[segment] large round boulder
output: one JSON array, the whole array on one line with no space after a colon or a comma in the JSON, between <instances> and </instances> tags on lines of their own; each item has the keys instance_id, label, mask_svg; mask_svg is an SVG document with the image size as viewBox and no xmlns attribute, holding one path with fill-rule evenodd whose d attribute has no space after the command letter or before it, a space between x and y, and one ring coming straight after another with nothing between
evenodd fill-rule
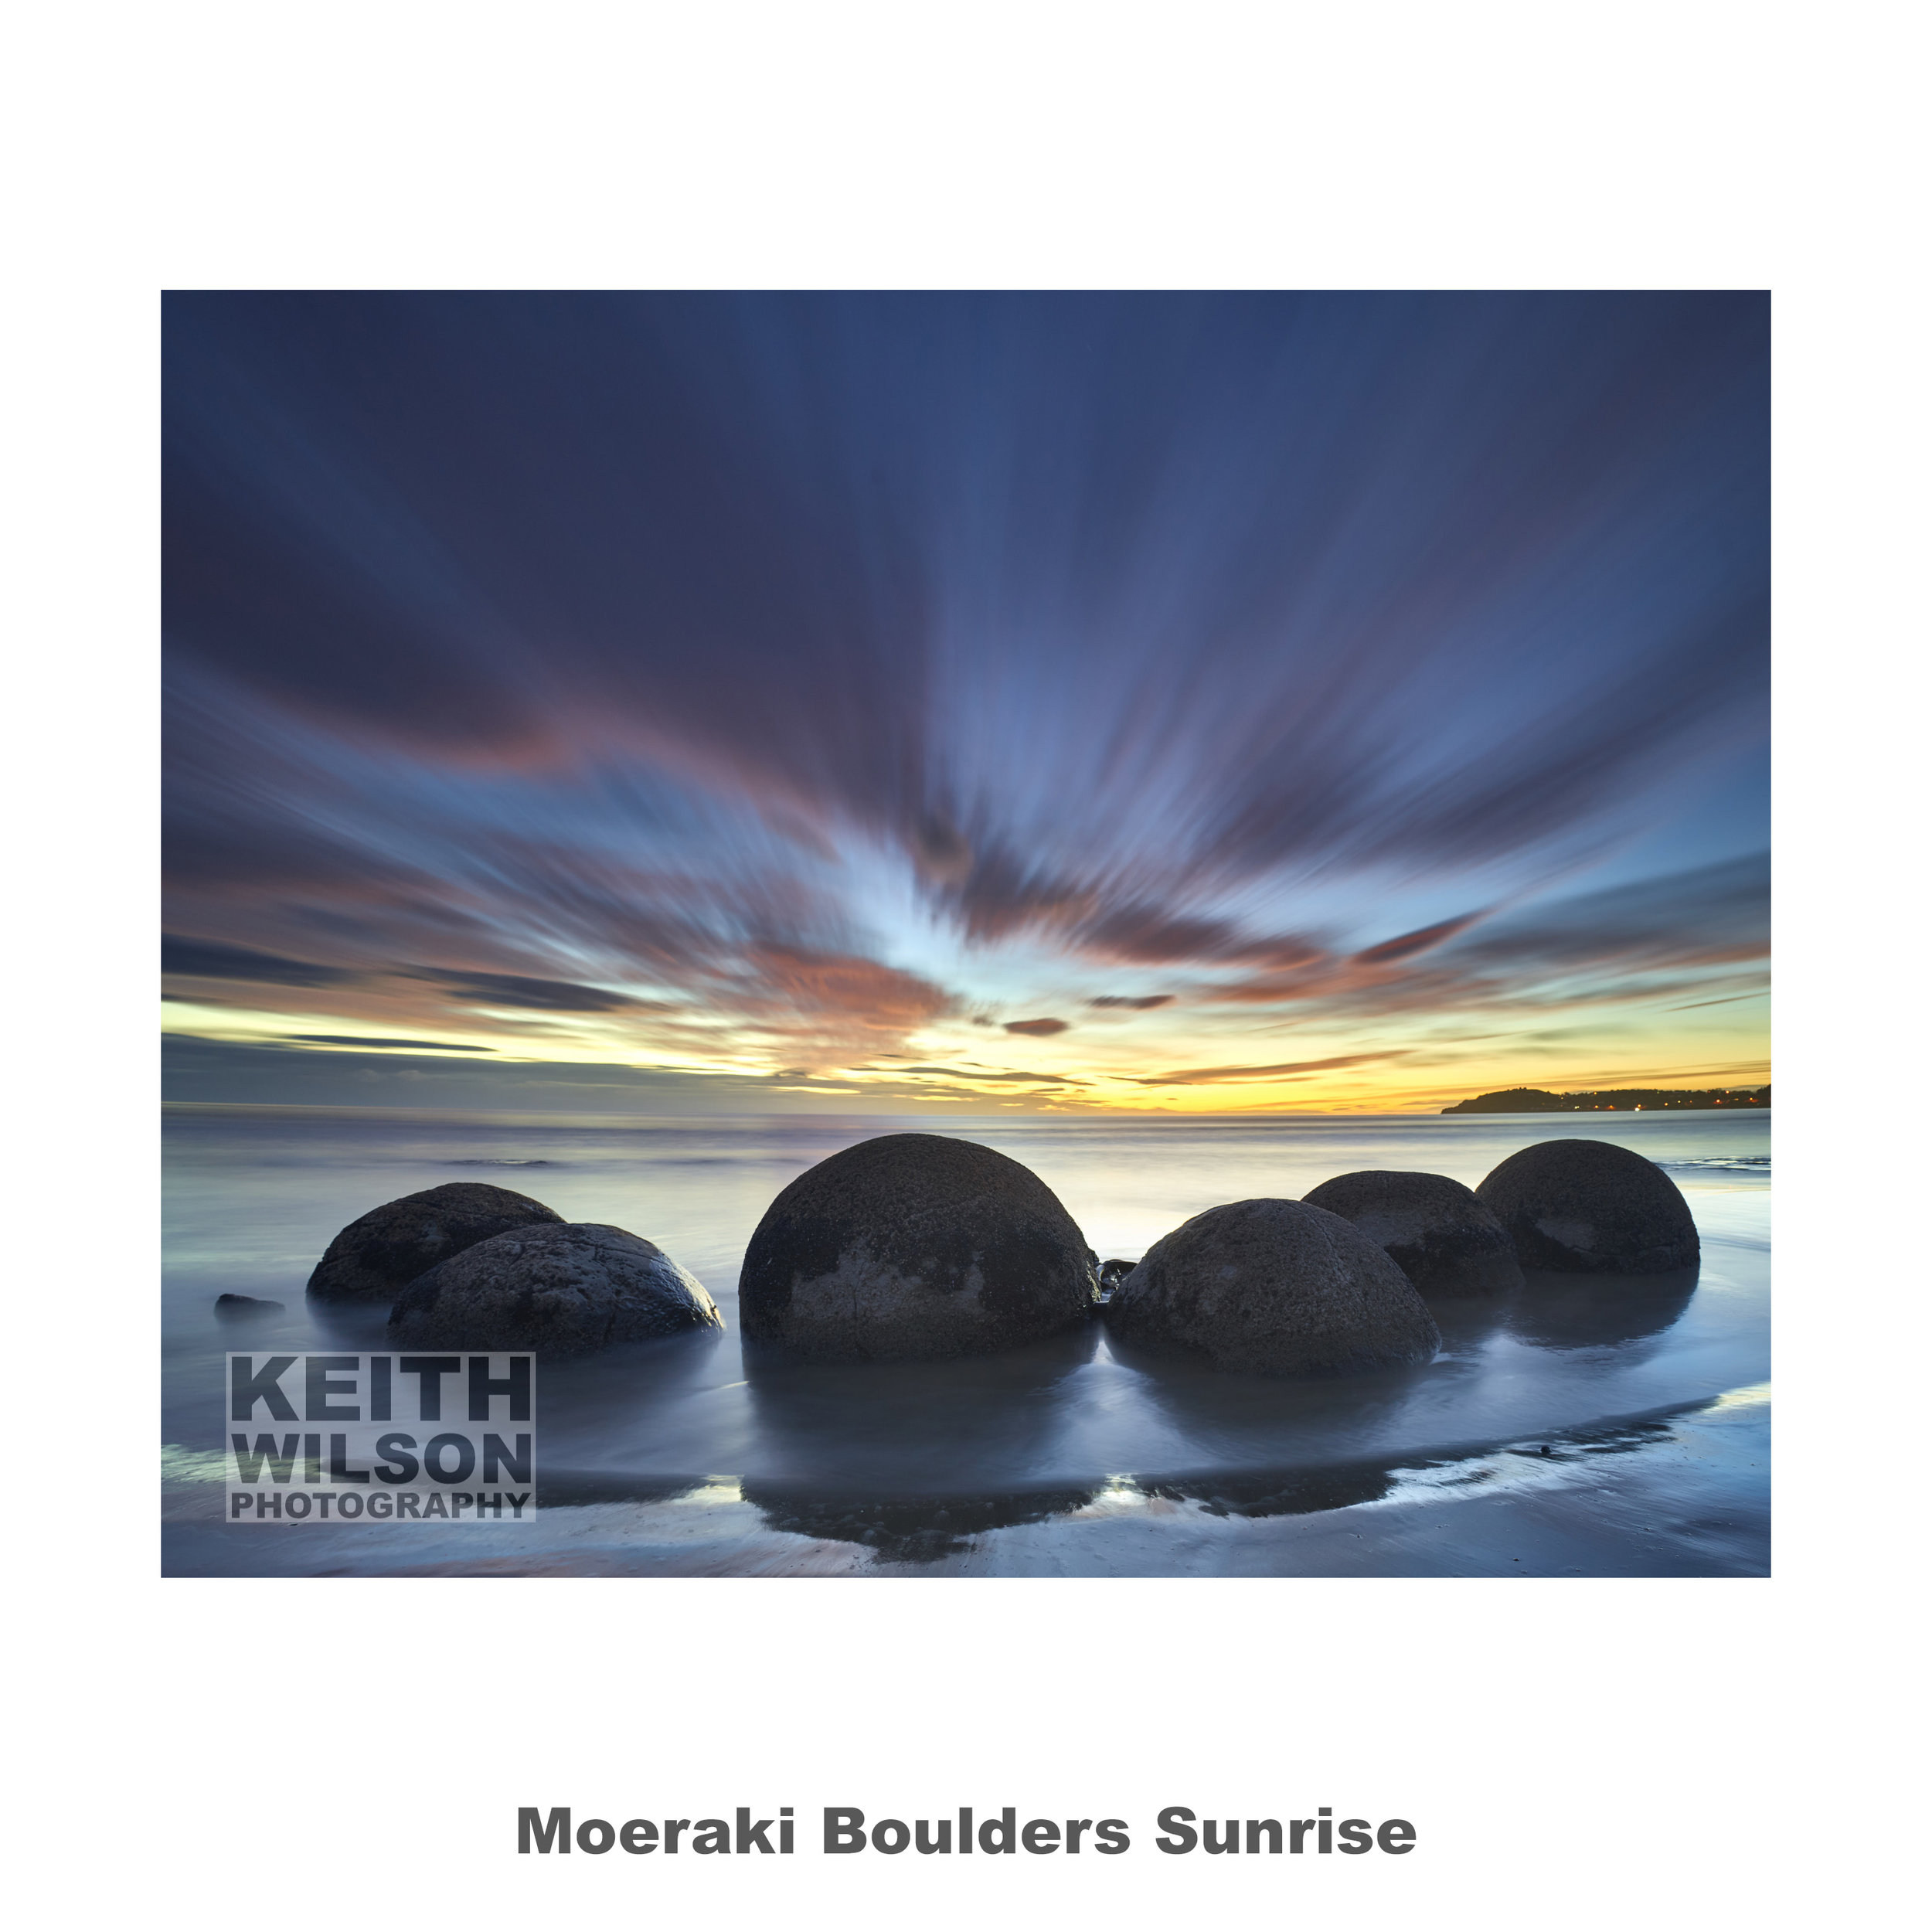
<instances>
[{"instance_id":1,"label":"large round boulder","mask_svg":"<svg viewBox=\"0 0 1932 1932\"><path fill-rule=\"evenodd\" d=\"M752 1236L740 1278L740 1324L747 1337L815 1360L912 1360L988 1354L1076 1323L1090 1313L1097 1286L1084 1238L1056 1197L1030 1169L988 1148L952 1137L907 1132L862 1141L831 1156L799 1176L774 1200Z\"/></svg>"},{"instance_id":2,"label":"large round boulder","mask_svg":"<svg viewBox=\"0 0 1932 1932\"><path fill-rule=\"evenodd\" d=\"M1533 1145L1506 1158L1478 1185L1477 1196L1509 1233L1522 1266L1531 1269L1636 1275L1662 1274L1696 1264L1699 1256L1699 1237L1689 1206L1675 1184L1658 1165L1624 1147L1589 1139L1557 1139Z\"/></svg>"},{"instance_id":3,"label":"large round boulder","mask_svg":"<svg viewBox=\"0 0 1932 1932\"><path fill-rule=\"evenodd\" d=\"M536 1224L560 1224L563 1218L543 1203L513 1191L481 1182L449 1183L384 1203L349 1224L335 1236L308 1281L308 1294L328 1301L390 1302L421 1274L460 1252L505 1232Z\"/></svg>"},{"instance_id":4,"label":"large round boulder","mask_svg":"<svg viewBox=\"0 0 1932 1932\"><path fill-rule=\"evenodd\" d=\"M1370 1170L1343 1175L1325 1182L1303 1197L1306 1202L1342 1216L1381 1247L1423 1296L1457 1297L1507 1292L1521 1287L1524 1279L1509 1233L1471 1189L1448 1177L1420 1172Z\"/></svg>"},{"instance_id":5,"label":"large round boulder","mask_svg":"<svg viewBox=\"0 0 1932 1932\"><path fill-rule=\"evenodd\" d=\"M1437 1326L1417 1290L1381 1247L1343 1217L1303 1202L1262 1198L1216 1206L1195 1216L1156 1242L1106 1304L1107 1327L1127 1342L1158 1350L1204 1355L1218 1369L1280 1375L1331 1376L1427 1362L1440 1343Z\"/></svg>"},{"instance_id":6,"label":"large round boulder","mask_svg":"<svg viewBox=\"0 0 1932 1932\"><path fill-rule=\"evenodd\" d=\"M607 1224L537 1225L504 1233L467 1249L424 1274L403 1291L389 1321L398 1346L535 1352L547 1359L587 1354L608 1345L724 1325L714 1303L703 1286L651 1242Z\"/></svg>"}]
</instances>

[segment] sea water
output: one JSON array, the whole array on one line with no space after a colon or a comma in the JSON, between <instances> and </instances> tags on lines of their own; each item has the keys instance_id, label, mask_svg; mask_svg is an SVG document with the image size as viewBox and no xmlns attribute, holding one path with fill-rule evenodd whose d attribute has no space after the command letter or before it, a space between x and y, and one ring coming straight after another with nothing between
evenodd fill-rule
<instances>
[{"instance_id":1,"label":"sea water","mask_svg":"<svg viewBox=\"0 0 1932 1932\"><path fill-rule=\"evenodd\" d=\"M403 1115L385 1111L185 1107L168 1112L163 1324L166 1564L176 1573L441 1570L768 1573L1019 1570L1073 1573L1761 1573L1766 1566L1770 1122L1767 1111L1443 1116L601 1118ZM1301 1383L1117 1355L1098 1321L1009 1355L948 1363L776 1367L741 1356L736 1281L748 1238L774 1196L807 1167L859 1139L912 1130L973 1138L1026 1164L1054 1189L1101 1259L1133 1259L1180 1221L1223 1201L1301 1196L1337 1173L1416 1168L1474 1184L1510 1152L1559 1135L1611 1140L1659 1163L1685 1193L1702 1237L1699 1268L1650 1281L1535 1274L1519 1294L1435 1306L1444 1346L1427 1366ZM540 1199L567 1220L614 1223L654 1240L705 1283L726 1328L539 1367L538 1517L522 1526L230 1526L220 1520L225 1352L381 1349L386 1309L308 1303L303 1284L334 1233L382 1201L460 1179L488 1181ZM224 1292L281 1306L219 1315Z\"/></svg>"}]
</instances>

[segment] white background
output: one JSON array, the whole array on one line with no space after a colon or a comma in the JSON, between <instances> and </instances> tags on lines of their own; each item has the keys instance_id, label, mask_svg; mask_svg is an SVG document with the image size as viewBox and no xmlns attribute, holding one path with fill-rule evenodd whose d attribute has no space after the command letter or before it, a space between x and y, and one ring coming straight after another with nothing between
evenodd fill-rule
<instances>
[{"instance_id":1,"label":"white background","mask_svg":"<svg viewBox=\"0 0 1932 1932\"><path fill-rule=\"evenodd\" d=\"M270 1927L896 1923L1161 1927L1222 1913L1393 1927L1896 1923L1916 1807L1921 1451L1923 1156L1911 1089L1920 1045L1923 597L1925 399L1921 82L1906 6L1536 4L557 4L148 2L17 15L7 116L10 857L9 1341L27 1398L10 1480L14 1901L24 1924ZM1775 1578L1769 1581L161 1582L154 1517L153 728L156 290L257 286L1771 287L1778 354L1781 1381ZM914 1818L957 1808L1130 1819L1136 1848L1124 1858L517 1858L516 1805L563 1804L617 1821L789 1803L808 1846L821 1804ZM1406 1816L1421 1841L1406 1858L1165 1858L1152 1849L1151 1813L1172 1802L1216 1815ZM56 1425L87 1376L87 1413L124 1417L77 1445Z\"/></svg>"}]
</instances>

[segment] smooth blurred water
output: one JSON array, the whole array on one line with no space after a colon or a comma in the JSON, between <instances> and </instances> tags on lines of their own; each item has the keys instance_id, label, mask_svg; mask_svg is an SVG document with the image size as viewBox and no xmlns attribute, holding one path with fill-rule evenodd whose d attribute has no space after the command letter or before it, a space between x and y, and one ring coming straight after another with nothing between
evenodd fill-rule
<instances>
[{"instance_id":1,"label":"smooth blurred water","mask_svg":"<svg viewBox=\"0 0 1932 1932\"><path fill-rule=\"evenodd\" d=\"M307 1304L305 1277L337 1230L379 1202L454 1179L487 1179L536 1196L568 1219L614 1223L655 1240L706 1283L728 1329L539 1369L539 1522L559 1522L560 1505L688 1495L701 1477L730 1479L771 1527L812 1534L851 1519L853 1497L993 1498L988 1526L1080 1509L1128 1475L1148 1493L1222 1495L1245 1480L1257 1496L1375 1494L1393 1467L1475 1457L1533 1435L1580 1444L1614 1424L1695 1410L1768 1377L1769 1114L932 1119L792 1117L629 1121L200 1108L172 1110L167 1121L164 1434L189 1490L211 1478L222 1440L221 1371L226 1350L382 1347L386 1310ZM1444 1347L1428 1366L1336 1381L1285 1383L1117 1355L1098 1321L1010 1355L926 1365L747 1368L738 1348L736 1280L743 1249L770 1199L804 1168L859 1138L915 1129L989 1144L1034 1169L1060 1197L1100 1257L1134 1259L1175 1224L1216 1202L1262 1196L1298 1197L1332 1175L1366 1168L1420 1168L1474 1183L1513 1151L1562 1134L1612 1140L1665 1165L1690 1200L1704 1243L1701 1270L1650 1282L1546 1276L1498 1302L1437 1304ZM278 1301L281 1310L223 1320L213 1305L223 1291ZM341 1531L349 1549L385 1532Z\"/></svg>"}]
</instances>

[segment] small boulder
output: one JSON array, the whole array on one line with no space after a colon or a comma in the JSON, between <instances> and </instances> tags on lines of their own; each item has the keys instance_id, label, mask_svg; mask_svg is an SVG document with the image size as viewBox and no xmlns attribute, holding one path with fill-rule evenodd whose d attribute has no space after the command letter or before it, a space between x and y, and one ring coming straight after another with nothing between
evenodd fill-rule
<instances>
[{"instance_id":1,"label":"small boulder","mask_svg":"<svg viewBox=\"0 0 1932 1932\"><path fill-rule=\"evenodd\" d=\"M1137 1264L1121 1259L1111 1259L1100 1264L1098 1275L1100 1289L1104 1293L1111 1294L1134 1269Z\"/></svg>"},{"instance_id":2,"label":"small boulder","mask_svg":"<svg viewBox=\"0 0 1932 1932\"><path fill-rule=\"evenodd\" d=\"M1522 1265L1531 1269L1631 1275L1662 1274L1696 1264L1700 1254L1699 1237L1690 1208L1676 1185L1658 1165L1625 1148L1594 1140L1565 1138L1538 1143L1508 1157L1478 1185L1477 1195L1510 1234Z\"/></svg>"},{"instance_id":3,"label":"small boulder","mask_svg":"<svg viewBox=\"0 0 1932 1932\"><path fill-rule=\"evenodd\" d=\"M724 1325L715 1304L703 1286L651 1242L611 1225L535 1224L477 1243L423 1274L404 1291L389 1315L397 1346L535 1351L547 1359L587 1354L611 1345Z\"/></svg>"},{"instance_id":4,"label":"small boulder","mask_svg":"<svg viewBox=\"0 0 1932 1932\"><path fill-rule=\"evenodd\" d=\"M278 1301L230 1293L221 1294L216 1298L213 1306L217 1317L223 1319L253 1316L282 1311L284 1304Z\"/></svg>"},{"instance_id":5,"label":"small boulder","mask_svg":"<svg viewBox=\"0 0 1932 1932\"><path fill-rule=\"evenodd\" d=\"M1194 1217L1157 1241L1106 1305L1107 1326L1126 1341L1152 1349L1203 1355L1218 1369L1280 1375L1328 1376L1427 1362L1440 1343L1437 1324L1412 1284L1379 1246L1342 1216L1301 1202L1264 1198L1219 1206Z\"/></svg>"},{"instance_id":6,"label":"small boulder","mask_svg":"<svg viewBox=\"0 0 1932 1932\"><path fill-rule=\"evenodd\" d=\"M832 1361L926 1359L989 1354L1080 1321L1090 1313L1097 1285L1082 1235L1056 1196L1031 1170L988 1148L947 1136L911 1133L882 1136L843 1149L800 1175L771 1204L750 1240L740 1281L740 1324L750 1339L778 1345L798 1359Z\"/></svg>"},{"instance_id":7,"label":"small boulder","mask_svg":"<svg viewBox=\"0 0 1932 1932\"><path fill-rule=\"evenodd\" d=\"M536 1224L562 1224L562 1217L542 1203L515 1192L478 1182L446 1184L385 1203L365 1214L338 1233L311 1276L307 1292L317 1298L332 1301L393 1302L400 1292L427 1270L472 1246L505 1232Z\"/></svg>"},{"instance_id":8,"label":"small boulder","mask_svg":"<svg viewBox=\"0 0 1932 1932\"><path fill-rule=\"evenodd\" d=\"M1471 1189L1448 1177L1420 1172L1372 1170L1340 1175L1324 1182L1302 1198L1307 1202L1342 1216L1382 1247L1424 1297L1488 1294L1511 1291L1524 1285L1510 1235Z\"/></svg>"}]
</instances>

